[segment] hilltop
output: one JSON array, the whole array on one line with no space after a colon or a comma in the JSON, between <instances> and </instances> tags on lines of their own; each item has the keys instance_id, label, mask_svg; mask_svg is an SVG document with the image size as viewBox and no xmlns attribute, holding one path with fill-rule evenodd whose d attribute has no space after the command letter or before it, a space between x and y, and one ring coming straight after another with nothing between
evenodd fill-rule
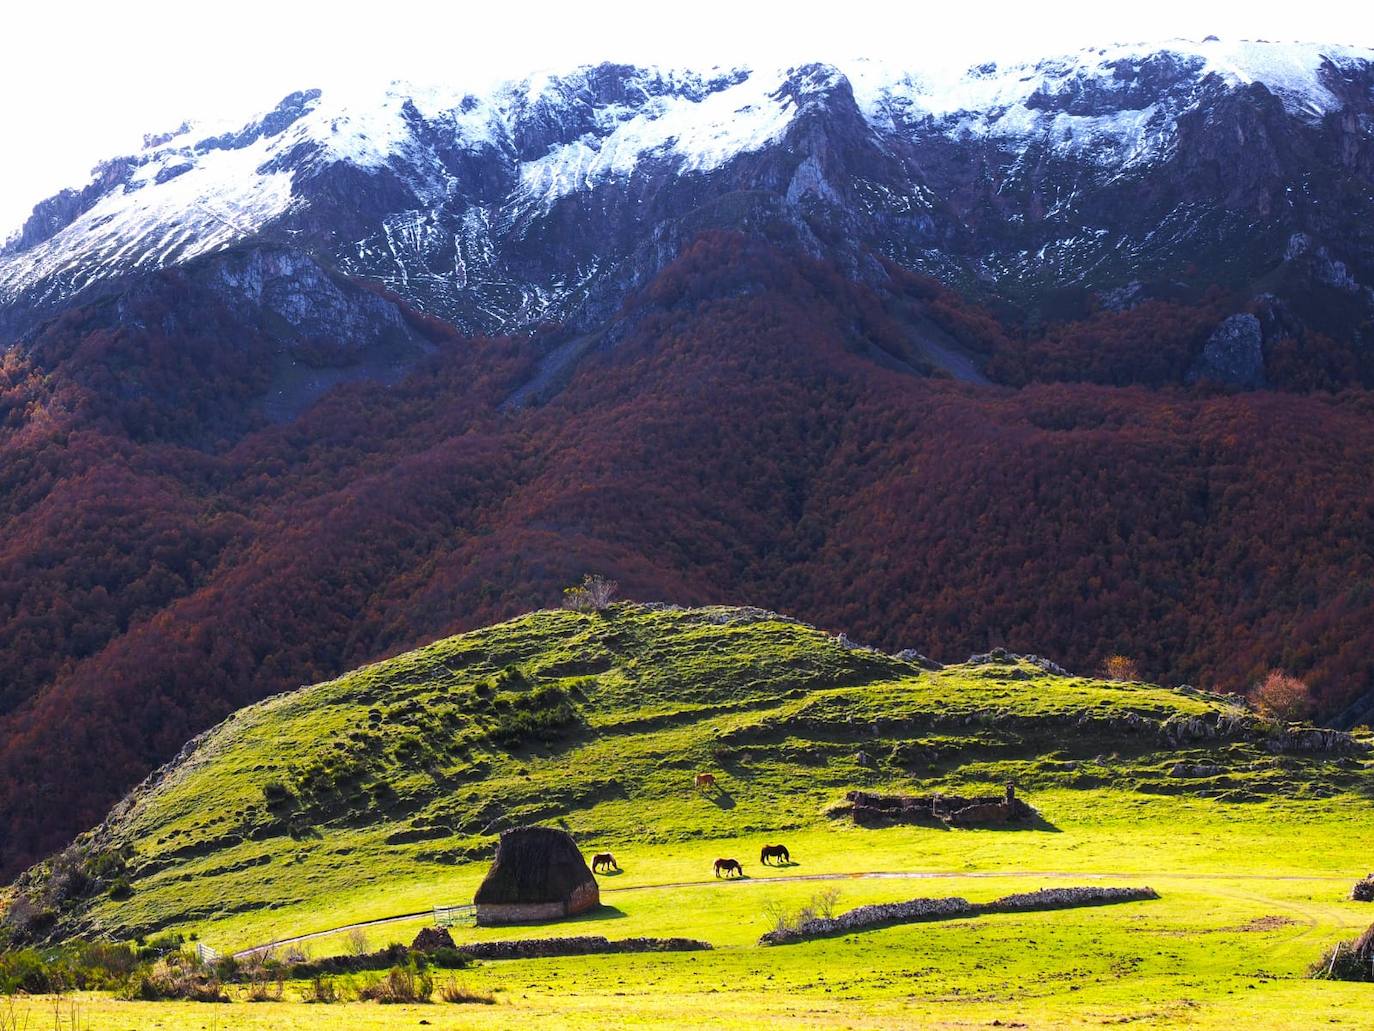
<instances>
[{"instance_id":1,"label":"hilltop","mask_svg":"<svg viewBox=\"0 0 1374 1031\"><path fill-rule=\"evenodd\" d=\"M785 832L813 836L847 822L831 811L850 788L952 791L1015 780L1029 797L1124 792L1139 798L1185 796L1245 810L1278 798L1337 798L1365 782L1364 746L1342 734L1272 725L1230 698L1070 675L1046 660L994 652L946 668L912 653L891 656L761 609L625 605L598 613L543 611L444 640L332 680L252 704L196 739L116 806L101 825L19 880L21 929L37 937L132 937L167 931L194 932L222 947L244 947L283 933L320 931L359 918L394 915L465 899L501 828L541 821L567 827L581 841L626 852L677 853L711 841ZM693 774L704 769L720 773L722 796L705 799L691 789Z\"/></svg>"}]
</instances>

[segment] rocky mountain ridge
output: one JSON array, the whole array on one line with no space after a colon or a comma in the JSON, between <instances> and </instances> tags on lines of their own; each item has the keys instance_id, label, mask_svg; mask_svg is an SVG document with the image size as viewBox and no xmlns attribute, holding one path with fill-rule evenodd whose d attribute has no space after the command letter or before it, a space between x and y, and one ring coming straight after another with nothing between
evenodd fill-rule
<instances>
[{"instance_id":1,"label":"rocky mountain ridge","mask_svg":"<svg viewBox=\"0 0 1374 1031\"><path fill-rule=\"evenodd\" d=\"M1209 41L1158 46L1113 46L1011 68L988 63L951 76L870 62L697 72L605 65L507 83L483 93L399 85L367 99L308 89L238 128L183 126L97 168L90 184L51 197L0 252L0 334L18 336L51 313L138 274L243 244L296 248L345 273L383 284L411 304L472 333L518 332L542 323L596 326L703 228L741 229L787 242L879 285L888 260L985 297L1010 299L1034 315L1055 313L1046 292L1087 292L1109 307L1220 282L1256 291L1276 279L1342 295L1366 314L1374 297L1374 241L1364 228L1374 207L1374 51L1301 44Z\"/></svg>"}]
</instances>

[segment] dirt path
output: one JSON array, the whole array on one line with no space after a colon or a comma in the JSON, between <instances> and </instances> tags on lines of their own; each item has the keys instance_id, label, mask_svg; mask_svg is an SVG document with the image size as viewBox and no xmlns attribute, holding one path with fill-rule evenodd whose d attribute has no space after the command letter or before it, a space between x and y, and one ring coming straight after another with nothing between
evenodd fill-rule
<instances>
[{"instance_id":1,"label":"dirt path","mask_svg":"<svg viewBox=\"0 0 1374 1031\"><path fill-rule=\"evenodd\" d=\"M789 875L763 878L710 879L601 888L602 895L664 889L732 885L764 885L793 882L875 879L901 879L906 880L1024 878L1070 879L1084 881L1101 880L1141 879L1140 872L1112 872L1098 873L1020 870L1007 871L885 871ZM355 930L403 922L432 915L434 909L429 909L347 924L321 931L281 939L232 953L235 959ZM1171 880L1258 881L1349 880L1348 876L1324 875L1221 874L1192 872L1161 875Z\"/></svg>"}]
</instances>

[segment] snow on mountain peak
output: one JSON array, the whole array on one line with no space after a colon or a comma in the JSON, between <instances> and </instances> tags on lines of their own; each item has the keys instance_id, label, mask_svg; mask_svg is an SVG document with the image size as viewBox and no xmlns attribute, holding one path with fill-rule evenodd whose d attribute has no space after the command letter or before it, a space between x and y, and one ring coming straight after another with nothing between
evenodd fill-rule
<instances>
[{"instance_id":1,"label":"snow on mountain peak","mask_svg":"<svg viewBox=\"0 0 1374 1031\"><path fill-rule=\"evenodd\" d=\"M91 185L46 201L28 227L0 253L0 305L35 287L66 296L101 278L177 263L259 233L305 203L302 185L338 165L395 175L414 198L410 221L477 186L462 181L455 155L496 151L500 182L479 187L506 192L479 220L546 210L566 196L601 183L630 180L646 163L677 176L706 172L778 142L804 106L848 81L861 114L879 135L986 138L1015 149L1032 139L1100 165L1127 166L1156 159L1170 149L1177 117L1208 91L1262 83L1299 117L1314 121L1342 106L1331 79L1347 66L1370 64L1374 52L1344 47L1209 40L1108 46L1032 63L980 65L970 69L906 68L865 60L794 68L674 70L605 65L531 77L475 90L396 83L381 91L313 90L294 94L246 125L183 125L175 133L146 138L142 151L99 166Z\"/></svg>"}]
</instances>

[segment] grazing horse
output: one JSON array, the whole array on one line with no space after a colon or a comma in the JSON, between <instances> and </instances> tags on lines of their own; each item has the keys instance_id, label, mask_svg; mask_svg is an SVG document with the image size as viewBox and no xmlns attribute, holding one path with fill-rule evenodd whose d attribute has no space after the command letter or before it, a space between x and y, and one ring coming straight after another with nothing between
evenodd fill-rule
<instances>
[{"instance_id":1,"label":"grazing horse","mask_svg":"<svg viewBox=\"0 0 1374 1031\"><path fill-rule=\"evenodd\" d=\"M724 876L729 877L732 871L735 876L742 877L743 875L742 866L738 860L727 858L717 858L714 864L714 872L716 877Z\"/></svg>"},{"instance_id":2,"label":"grazing horse","mask_svg":"<svg viewBox=\"0 0 1374 1031\"><path fill-rule=\"evenodd\" d=\"M612 869L619 870L618 864L613 854L608 852L595 854L591 865L593 872L603 869L608 871Z\"/></svg>"},{"instance_id":3,"label":"grazing horse","mask_svg":"<svg viewBox=\"0 0 1374 1031\"><path fill-rule=\"evenodd\" d=\"M766 865L770 858L777 859L781 863L791 863L790 854L785 845L777 844L779 845L764 845L761 850L760 857L760 863Z\"/></svg>"},{"instance_id":4,"label":"grazing horse","mask_svg":"<svg viewBox=\"0 0 1374 1031\"><path fill-rule=\"evenodd\" d=\"M695 775L694 785L697 790L716 787L716 779L714 775L710 773L699 773Z\"/></svg>"}]
</instances>

